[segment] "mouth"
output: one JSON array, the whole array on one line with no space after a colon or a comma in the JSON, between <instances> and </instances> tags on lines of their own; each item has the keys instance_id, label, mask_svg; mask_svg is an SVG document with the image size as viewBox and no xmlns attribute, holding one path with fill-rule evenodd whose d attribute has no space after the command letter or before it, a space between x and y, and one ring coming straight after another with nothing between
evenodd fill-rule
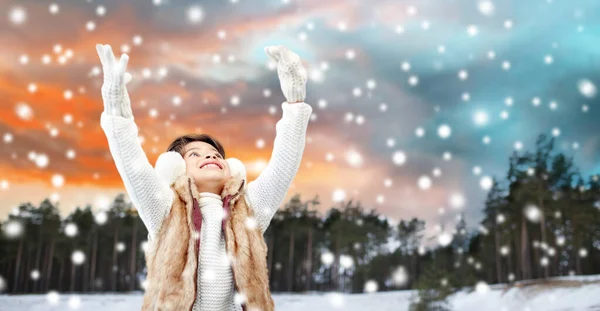
<instances>
[{"instance_id":1,"label":"mouth","mask_svg":"<svg viewBox=\"0 0 600 311\"><path fill-rule=\"evenodd\" d=\"M203 169L217 169L222 170L223 168L221 164L215 161L210 161L205 163L204 163L198 168Z\"/></svg>"}]
</instances>

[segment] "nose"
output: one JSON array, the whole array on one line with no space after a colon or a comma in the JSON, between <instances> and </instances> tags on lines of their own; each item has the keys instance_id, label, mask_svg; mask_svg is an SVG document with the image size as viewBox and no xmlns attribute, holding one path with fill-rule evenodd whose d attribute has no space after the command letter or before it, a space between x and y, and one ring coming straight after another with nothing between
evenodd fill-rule
<instances>
[{"instance_id":1,"label":"nose","mask_svg":"<svg viewBox=\"0 0 600 311\"><path fill-rule=\"evenodd\" d=\"M207 159L211 158L216 159L217 158L216 155L212 154L213 155L210 154L208 155L206 155L205 158Z\"/></svg>"}]
</instances>

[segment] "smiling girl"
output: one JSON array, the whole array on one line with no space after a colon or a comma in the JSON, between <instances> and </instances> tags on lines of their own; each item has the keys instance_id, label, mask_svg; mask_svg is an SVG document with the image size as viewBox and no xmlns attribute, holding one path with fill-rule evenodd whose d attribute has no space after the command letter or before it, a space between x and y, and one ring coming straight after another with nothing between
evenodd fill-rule
<instances>
[{"instance_id":1,"label":"smiling girl","mask_svg":"<svg viewBox=\"0 0 600 311\"><path fill-rule=\"evenodd\" d=\"M133 116L126 85L131 79L131 75L125 72L129 57L124 53L117 63L110 45L96 45L103 68L104 81L101 91L104 105L100 124L106 135L110 151L128 194L149 232L148 247L146 251L147 283L142 310L259 310L266 311L275 310L269 289L266 260L267 250L263 235L275 213L281 204L299 168L305 145L306 131L312 108L305 101L307 76L298 56L283 46L266 47L265 51L277 64L278 77L286 100L282 105L283 116L276 125L276 134L271 158L265 168L255 180L247 183L244 165L236 158L226 158L225 150L218 140L206 134L190 134L175 139L152 167L138 140L138 131Z\"/></svg>"}]
</instances>

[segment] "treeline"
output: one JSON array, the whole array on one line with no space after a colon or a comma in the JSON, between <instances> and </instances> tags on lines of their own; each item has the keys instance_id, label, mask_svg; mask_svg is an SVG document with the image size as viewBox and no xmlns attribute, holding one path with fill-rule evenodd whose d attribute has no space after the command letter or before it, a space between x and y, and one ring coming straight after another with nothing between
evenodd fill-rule
<instances>
[{"instance_id":1,"label":"treeline","mask_svg":"<svg viewBox=\"0 0 600 311\"><path fill-rule=\"evenodd\" d=\"M340 291L347 292L379 291L417 287L425 297L442 298L456 289L482 281L486 283L509 283L521 280L573 274L600 274L600 181L596 175L585 179L571 159L554 149L554 140L541 135L533 151L513 154L509 161L509 170L504 178L494 180L486 201L482 223L469 226L461 216L448 237L425 237L425 222L415 218L394 223L372 209L365 208L357 201L345 202L330 208L324 214L316 212L320 203L318 197L307 200L295 195L277 213L265 234L268 250L268 264L272 292ZM4 283L4 293L43 293L52 290L63 292L122 292L142 290L145 275L143 247L147 238L147 232L135 209L119 194L107 210L98 211L89 206L77 209L65 218L60 217L57 206L46 200L38 206L23 204L1 224L3 233L0 238L0 284Z\"/></svg>"}]
</instances>

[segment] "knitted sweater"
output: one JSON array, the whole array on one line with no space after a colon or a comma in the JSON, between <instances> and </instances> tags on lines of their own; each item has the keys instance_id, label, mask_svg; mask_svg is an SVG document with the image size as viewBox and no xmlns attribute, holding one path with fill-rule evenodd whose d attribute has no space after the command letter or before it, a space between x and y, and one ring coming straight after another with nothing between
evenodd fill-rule
<instances>
[{"instance_id":1,"label":"knitted sweater","mask_svg":"<svg viewBox=\"0 0 600 311\"><path fill-rule=\"evenodd\" d=\"M174 195L170 187L160 180L147 158L138 139L138 131L133 119L120 116L114 116L103 112L101 116L101 125L106 135L111 153L118 171L124 183L127 192L149 232L150 238L154 238L160 229L163 221L170 209ZM282 105L283 115L276 125L276 135L271 157L267 165L257 178L248 184L246 197L250 207L253 208L257 225L264 234L272 218L281 204L299 168L305 145L306 131L309 119L313 108L305 102L290 104L285 101ZM211 310L219 311L242 310L234 301L234 293L233 278L226 253L224 237L221 232L222 202L219 195L208 193L201 193L199 200L203 221L200 240L201 248L198 267L198 282L199 288L193 310Z\"/></svg>"}]
</instances>

